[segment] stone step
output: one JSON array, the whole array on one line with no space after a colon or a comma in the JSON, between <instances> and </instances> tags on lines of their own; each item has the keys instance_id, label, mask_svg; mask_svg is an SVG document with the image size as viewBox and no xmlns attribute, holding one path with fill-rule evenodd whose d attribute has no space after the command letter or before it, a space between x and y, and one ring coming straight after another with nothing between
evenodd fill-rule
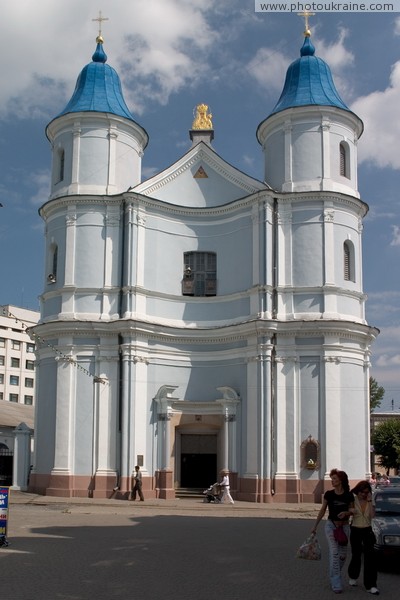
<instances>
[{"instance_id":1,"label":"stone step","mask_svg":"<svg viewBox=\"0 0 400 600\"><path fill-rule=\"evenodd\" d=\"M204 497L203 492L205 488L177 488L175 491L175 496L178 498L195 498Z\"/></svg>"}]
</instances>

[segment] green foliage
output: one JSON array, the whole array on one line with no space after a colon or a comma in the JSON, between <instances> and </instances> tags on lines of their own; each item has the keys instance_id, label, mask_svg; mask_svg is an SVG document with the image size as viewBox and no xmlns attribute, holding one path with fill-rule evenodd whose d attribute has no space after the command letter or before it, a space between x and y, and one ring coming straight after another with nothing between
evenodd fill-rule
<instances>
[{"instance_id":1,"label":"green foliage","mask_svg":"<svg viewBox=\"0 0 400 600\"><path fill-rule=\"evenodd\" d=\"M379 385L375 378L371 376L369 379L369 388L370 408L370 412L379 407L382 401L383 397L385 393L385 389Z\"/></svg>"},{"instance_id":2,"label":"green foliage","mask_svg":"<svg viewBox=\"0 0 400 600\"><path fill-rule=\"evenodd\" d=\"M379 464L387 470L398 467L400 463L400 418L392 418L382 423L377 426L372 436L371 441L376 455L378 456Z\"/></svg>"}]
</instances>

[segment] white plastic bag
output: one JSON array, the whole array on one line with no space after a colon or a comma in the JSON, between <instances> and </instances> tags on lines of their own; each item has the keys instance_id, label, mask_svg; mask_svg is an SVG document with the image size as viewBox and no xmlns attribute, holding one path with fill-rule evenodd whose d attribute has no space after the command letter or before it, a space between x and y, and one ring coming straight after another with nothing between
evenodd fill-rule
<instances>
[{"instance_id":1,"label":"white plastic bag","mask_svg":"<svg viewBox=\"0 0 400 600\"><path fill-rule=\"evenodd\" d=\"M319 543L315 534L311 534L303 543L300 547L297 552L297 557L309 560L321 560L321 548Z\"/></svg>"}]
</instances>

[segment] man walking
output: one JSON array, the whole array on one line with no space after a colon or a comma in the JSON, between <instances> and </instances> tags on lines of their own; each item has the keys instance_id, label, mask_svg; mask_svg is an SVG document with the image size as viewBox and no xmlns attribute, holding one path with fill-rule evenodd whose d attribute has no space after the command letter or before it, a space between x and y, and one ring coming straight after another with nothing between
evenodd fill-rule
<instances>
[{"instance_id":1,"label":"man walking","mask_svg":"<svg viewBox=\"0 0 400 600\"><path fill-rule=\"evenodd\" d=\"M144 498L142 490L142 473L140 472L140 468L137 464L132 474L132 483L131 498L132 500L136 500L136 494L138 493L140 501L144 501Z\"/></svg>"}]
</instances>

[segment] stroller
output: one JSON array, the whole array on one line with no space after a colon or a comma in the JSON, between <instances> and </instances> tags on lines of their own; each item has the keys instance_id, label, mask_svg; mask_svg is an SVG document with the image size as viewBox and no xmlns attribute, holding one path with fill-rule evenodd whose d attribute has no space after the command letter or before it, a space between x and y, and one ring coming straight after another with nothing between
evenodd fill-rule
<instances>
[{"instance_id":1,"label":"stroller","mask_svg":"<svg viewBox=\"0 0 400 600\"><path fill-rule=\"evenodd\" d=\"M204 490L203 494L205 495L204 502L212 503L221 503L221 486L217 483L213 483L210 487L205 490Z\"/></svg>"}]
</instances>

